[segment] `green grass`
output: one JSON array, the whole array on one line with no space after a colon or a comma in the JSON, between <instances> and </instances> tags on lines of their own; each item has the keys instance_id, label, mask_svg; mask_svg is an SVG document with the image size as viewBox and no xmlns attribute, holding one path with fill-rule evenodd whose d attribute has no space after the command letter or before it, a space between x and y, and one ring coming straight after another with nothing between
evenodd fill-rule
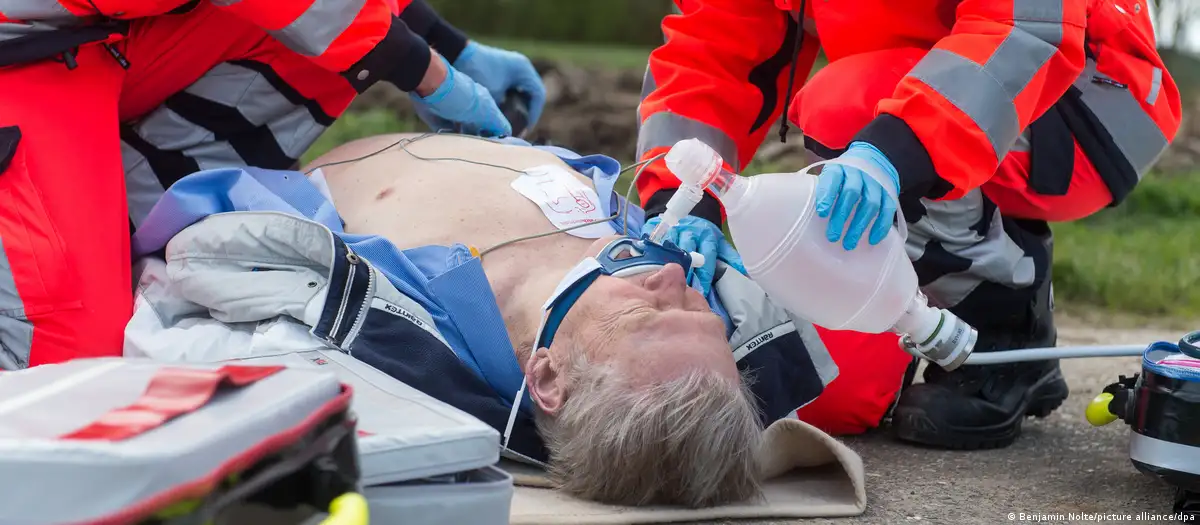
<instances>
[{"instance_id":1,"label":"green grass","mask_svg":"<svg viewBox=\"0 0 1200 525\"><path fill-rule=\"evenodd\" d=\"M610 67L617 68L644 69L652 48L629 46L601 46L582 44L551 42L540 42L492 37L479 37L481 43L521 53L532 59L541 59L559 61L582 67Z\"/></svg>"},{"instance_id":2,"label":"green grass","mask_svg":"<svg viewBox=\"0 0 1200 525\"><path fill-rule=\"evenodd\" d=\"M1051 225L1056 237L1054 270L1056 297L1066 302L1151 316L1164 316L1200 320L1200 295L1192 292L1200 288L1200 213L1200 175L1166 177L1150 174L1120 207L1104 211L1083 221Z\"/></svg>"}]
</instances>

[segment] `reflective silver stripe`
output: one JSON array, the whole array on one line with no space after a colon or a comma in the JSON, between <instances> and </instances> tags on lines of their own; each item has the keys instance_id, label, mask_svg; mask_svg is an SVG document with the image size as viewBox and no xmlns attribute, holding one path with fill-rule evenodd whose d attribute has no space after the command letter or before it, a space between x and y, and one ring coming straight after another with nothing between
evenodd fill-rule
<instances>
[{"instance_id":1,"label":"reflective silver stripe","mask_svg":"<svg viewBox=\"0 0 1200 525\"><path fill-rule=\"evenodd\" d=\"M1108 78L1098 73L1095 62L1089 58L1084 71L1073 85L1080 90L1082 100L1101 122L1117 146L1141 178L1166 150L1169 142L1157 124L1143 109L1140 102L1129 89L1091 81L1095 77Z\"/></svg>"},{"instance_id":2,"label":"reflective silver stripe","mask_svg":"<svg viewBox=\"0 0 1200 525\"><path fill-rule=\"evenodd\" d=\"M31 354L31 350L34 327L31 322L17 318L0 315L0 369L9 371L20 370L28 367Z\"/></svg>"},{"instance_id":3,"label":"reflective silver stripe","mask_svg":"<svg viewBox=\"0 0 1200 525\"><path fill-rule=\"evenodd\" d=\"M278 115L280 108L290 108L295 106L256 71L235 64L221 63L212 68L199 79L185 89L186 92L229 107L235 107L251 124L262 125Z\"/></svg>"},{"instance_id":4,"label":"reflective silver stripe","mask_svg":"<svg viewBox=\"0 0 1200 525\"><path fill-rule=\"evenodd\" d=\"M16 286L11 264L4 249L4 239L0 236L0 315L6 315L24 318L24 305Z\"/></svg>"},{"instance_id":5,"label":"reflective silver stripe","mask_svg":"<svg viewBox=\"0 0 1200 525\"><path fill-rule=\"evenodd\" d=\"M164 106L159 106L132 127L133 131L149 143L159 149L173 151L180 151L192 146L215 140L212 132L196 125Z\"/></svg>"},{"instance_id":6,"label":"reflective silver stripe","mask_svg":"<svg viewBox=\"0 0 1200 525\"><path fill-rule=\"evenodd\" d=\"M1166 441L1136 433L1131 433L1130 444L1130 458L1135 461L1184 473L1200 475L1200 448Z\"/></svg>"},{"instance_id":7,"label":"reflective silver stripe","mask_svg":"<svg viewBox=\"0 0 1200 525\"><path fill-rule=\"evenodd\" d=\"M1009 104L1022 92L1038 71L1057 52L1057 47L1048 43L1029 33L1019 30L1013 30L997 48L982 69L983 73L990 76L1003 87L1003 92L1007 95L1006 100ZM1015 105L1011 111L1015 117ZM982 79L972 79L977 81Z\"/></svg>"},{"instance_id":8,"label":"reflective silver stripe","mask_svg":"<svg viewBox=\"0 0 1200 525\"><path fill-rule=\"evenodd\" d=\"M637 115L641 116L641 110L642 104L656 88L656 82L650 69L650 66L648 62L644 73L641 92L639 102L637 109ZM640 117L635 128L640 132L642 124Z\"/></svg>"},{"instance_id":9,"label":"reflective silver stripe","mask_svg":"<svg viewBox=\"0 0 1200 525\"><path fill-rule=\"evenodd\" d=\"M641 92L641 100L645 100L656 88L656 82L650 69L649 63L648 63L644 73Z\"/></svg>"},{"instance_id":10,"label":"reflective silver stripe","mask_svg":"<svg viewBox=\"0 0 1200 525\"><path fill-rule=\"evenodd\" d=\"M813 364L824 385L831 383L839 375L839 369L829 352L827 347L817 331L815 325L794 318L798 331Z\"/></svg>"},{"instance_id":11,"label":"reflective silver stripe","mask_svg":"<svg viewBox=\"0 0 1200 525\"><path fill-rule=\"evenodd\" d=\"M40 33L50 32L60 30L57 26L40 21L18 22L13 22L0 22L0 42Z\"/></svg>"},{"instance_id":12,"label":"reflective silver stripe","mask_svg":"<svg viewBox=\"0 0 1200 525\"><path fill-rule=\"evenodd\" d=\"M1033 283L1035 275L1034 261L1005 233L998 208L993 207L984 236L973 229L983 218L984 208L982 191L974 189L962 198L948 201L921 200L927 212L918 222L908 225L906 253L911 261L918 261L924 254L926 246L932 242L938 244L947 253L970 261L970 267L964 271L939 276L922 288L941 307L954 307L984 281L1016 288L1026 287Z\"/></svg>"},{"instance_id":13,"label":"reflective silver stripe","mask_svg":"<svg viewBox=\"0 0 1200 525\"><path fill-rule=\"evenodd\" d=\"M0 370L18 370L28 366L31 351L33 327L25 318L24 306L15 283L11 265L4 248L4 239L0 237Z\"/></svg>"},{"instance_id":14,"label":"reflective silver stripe","mask_svg":"<svg viewBox=\"0 0 1200 525\"><path fill-rule=\"evenodd\" d=\"M937 48L931 50L908 75L920 80L949 101L970 118L984 132L992 146L998 162L1003 159L1022 130L1014 101L1045 63L1055 54L1062 39L1062 0L1017 0L1014 4L1014 28L1000 44L986 63L982 66L951 51Z\"/></svg>"},{"instance_id":15,"label":"reflective silver stripe","mask_svg":"<svg viewBox=\"0 0 1200 525\"><path fill-rule=\"evenodd\" d=\"M135 229L139 229L153 207L166 191L144 156L132 147L122 141L122 155L127 193L128 212Z\"/></svg>"},{"instance_id":16,"label":"reflective silver stripe","mask_svg":"<svg viewBox=\"0 0 1200 525\"><path fill-rule=\"evenodd\" d=\"M267 32L290 49L302 55L311 56L321 56L333 41L352 24L365 4L366 0L314 0L310 7L287 26L280 30Z\"/></svg>"},{"instance_id":17,"label":"reflective silver stripe","mask_svg":"<svg viewBox=\"0 0 1200 525\"><path fill-rule=\"evenodd\" d=\"M682 139L696 138L713 148L736 172L741 170L737 152L736 143L722 131L710 125L676 114L663 111L651 115L643 122L638 134L637 155L639 159L649 150L660 147L670 147Z\"/></svg>"},{"instance_id":18,"label":"reflective silver stripe","mask_svg":"<svg viewBox=\"0 0 1200 525\"><path fill-rule=\"evenodd\" d=\"M1060 45L1063 37L1063 0L1015 0L1013 14L1015 27L1047 43L1056 47Z\"/></svg>"},{"instance_id":19,"label":"reflective silver stripe","mask_svg":"<svg viewBox=\"0 0 1200 525\"><path fill-rule=\"evenodd\" d=\"M191 122L164 106L160 106L132 128L133 130L148 143L161 150L182 152L187 156L196 160L201 170L247 165L226 141L217 142L213 132Z\"/></svg>"},{"instance_id":20,"label":"reflective silver stripe","mask_svg":"<svg viewBox=\"0 0 1200 525\"><path fill-rule=\"evenodd\" d=\"M1017 141L1014 144L1010 151L1015 152L1029 152L1031 147L1030 138L1031 140L1031 133L1029 128L1026 128L1018 137Z\"/></svg>"},{"instance_id":21,"label":"reflective silver stripe","mask_svg":"<svg viewBox=\"0 0 1200 525\"><path fill-rule=\"evenodd\" d=\"M266 126L271 130L276 142L284 153L292 158L299 158L327 128L315 120L306 108L292 103L258 72L235 64L223 63L216 66L184 91L196 96L234 108L254 126Z\"/></svg>"},{"instance_id":22,"label":"reflective silver stripe","mask_svg":"<svg viewBox=\"0 0 1200 525\"><path fill-rule=\"evenodd\" d=\"M189 94L236 110L251 125L268 129L282 153L292 159L298 159L327 128L315 119L307 107L293 103L281 93L260 73L237 65L223 63L214 67L184 91ZM132 127L133 131L154 148L169 152L177 152L196 161L200 170L248 165L246 161L226 140L218 141L214 132L188 120L165 106L160 106ZM173 179L187 174L156 174L142 156L130 147L122 145L130 214L136 229L164 191L160 176L165 175Z\"/></svg>"},{"instance_id":23,"label":"reflective silver stripe","mask_svg":"<svg viewBox=\"0 0 1200 525\"><path fill-rule=\"evenodd\" d=\"M324 128L318 125L306 109L291 102L266 81L259 73L230 64L221 64L185 90L193 95L234 108L253 125L268 127L285 154L307 149ZM160 149L176 151L183 151L200 162L202 169L221 167L221 163L245 164L226 142L215 142L213 132L195 124L165 107L159 107L134 128L146 141Z\"/></svg>"},{"instance_id":24,"label":"reflective silver stripe","mask_svg":"<svg viewBox=\"0 0 1200 525\"><path fill-rule=\"evenodd\" d=\"M271 131L284 154L293 159L299 159L327 128L317 123L306 107L296 106L293 110L269 122L267 126Z\"/></svg>"},{"instance_id":25,"label":"reflective silver stripe","mask_svg":"<svg viewBox=\"0 0 1200 525\"><path fill-rule=\"evenodd\" d=\"M1163 72L1161 68L1155 67L1152 73L1152 78L1150 91L1145 100L1147 104L1152 106L1155 104L1161 90L1162 76Z\"/></svg>"},{"instance_id":26,"label":"reflective silver stripe","mask_svg":"<svg viewBox=\"0 0 1200 525\"><path fill-rule=\"evenodd\" d=\"M922 81L968 116L986 135L999 161L1019 134L1019 120L1011 97L1002 85L981 66L952 52L935 48L926 55L908 75Z\"/></svg>"},{"instance_id":27,"label":"reflective silver stripe","mask_svg":"<svg viewBox=\"0 0 1200 525\"><path fill-rule=\"evenodd\" d=\"M214 141L202 143L193 147L186 148L183 152L188 156L196 160L200 170L227 168L231 166L244 166L249 165L233 148L227 141Z\"/></svg>"},{"instance_id":28,"label":"reflective silver stripe","mask_svg":"<svg viewBox=\"0 0 1200 525\"><path fill-rule=\"evenodd\" d=\"M20 20L71 17L74 16L56 0L0 0L0 14L10 19Z\"/></svg>"}]
</instances>

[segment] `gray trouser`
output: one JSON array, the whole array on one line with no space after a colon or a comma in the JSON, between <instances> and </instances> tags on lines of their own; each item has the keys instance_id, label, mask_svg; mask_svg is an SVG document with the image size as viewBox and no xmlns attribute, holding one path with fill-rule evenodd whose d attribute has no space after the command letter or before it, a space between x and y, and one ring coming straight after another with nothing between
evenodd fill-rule
<instances>
[{"instance_id":1,"label":"gray trouser","mask_svg":"<svg viewBox=\"0 0 1200 525\"><path fill-rule=\"evenodd\" d=\"M304 153L335 120L335 116L327 114L314 99L307 98L283 79L268 61L236 60L218 64L182 91L167 98L164 103L137 121L121 125L122 151L132 232L137 229L167 188L185 176L201 170L247 166L281 170L292 169Z\"/></svg>"},{"instance_id":2,"label":"gray trouser","mask_svg":"<svg viewBox=\"0 0 1200 525\"><path fill-rule=\"evenodd\" d=\"M1047 222L1006 218L980 190L975 189L962 198L948 201L923 201L904 210L908 228L907 253L914 266L922 289L931 302L950 311L983 332L990 328L1002 330L1027 329L1022 325L1049 276L1052 257L1052 235Z\"/></svg>"}]
</instances>

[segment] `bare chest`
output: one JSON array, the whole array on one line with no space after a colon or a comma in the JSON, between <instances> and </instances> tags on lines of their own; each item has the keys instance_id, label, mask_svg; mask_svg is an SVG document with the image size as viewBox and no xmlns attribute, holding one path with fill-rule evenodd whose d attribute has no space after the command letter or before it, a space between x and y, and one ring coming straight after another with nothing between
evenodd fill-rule
<instances>
[{"instance_id":1,"label":"bare chest","mask_svg":"<svg viewBox=\"0 0 1200 525\"><path fill-rule=\"evenodd\" d=\"M363 165L340 175L343 179L331 187L338 210L345 221L347 232L382 235L401 248L460 243L483 250L513 239L548 232L556 228L537 204L513 188L511 183L521 175L508 170L451 162L415 161L400 154L389 154L377 166ZM574 264L580 252L593 241L566 234L556 234L507 246L494 253L505 257L535 257L548 264L561 257L564 264ZM526 159L527 168L545 163L545 159ZM589 187L591 183L584 177L572 174Z\"/></svg>"}]
</instances>

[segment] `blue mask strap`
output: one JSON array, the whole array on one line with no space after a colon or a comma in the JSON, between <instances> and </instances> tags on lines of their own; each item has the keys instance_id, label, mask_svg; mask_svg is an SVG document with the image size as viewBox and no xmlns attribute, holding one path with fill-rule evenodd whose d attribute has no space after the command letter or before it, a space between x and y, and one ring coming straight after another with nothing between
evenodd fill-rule
<instances>
[{"instance_id":1,"label":"blue mask strap","mask_svg":"<svg viewBox=\"0 0 1200 525\"><path fill-rule=\"evenodd\" d=\"M642 239L624 238L611 243L599 254L595 258L600 264L601 268L578 280L559 296L551 306L540 337L535 343L535 348L549 348L555 334L566 314L579 298L600 275L613 275L625 269L651 264L662 265L672 262L679 264L687 273L687 280L690 284L694 271L691 267L691 256L668 241L661 245L656 244L643 237ZM610 254L620 245L629 245L641 252L640 256L621 259L613 259ZM655 262L648 263L648 259Z\"/></svg>"},{"instance_id":2,"label":"blue mask strap","mask_svg":"<svg viewBox=\"0 0 1200 525\"><path fill-rule=\"evenodd\" d=\"M549 310L540 338L535 343L535 351L540 348L549 348L561 323L571 308L588 288L603 272L598 269L590 274L578 280L556 299Z\"/></svg>"}]
</instances>

